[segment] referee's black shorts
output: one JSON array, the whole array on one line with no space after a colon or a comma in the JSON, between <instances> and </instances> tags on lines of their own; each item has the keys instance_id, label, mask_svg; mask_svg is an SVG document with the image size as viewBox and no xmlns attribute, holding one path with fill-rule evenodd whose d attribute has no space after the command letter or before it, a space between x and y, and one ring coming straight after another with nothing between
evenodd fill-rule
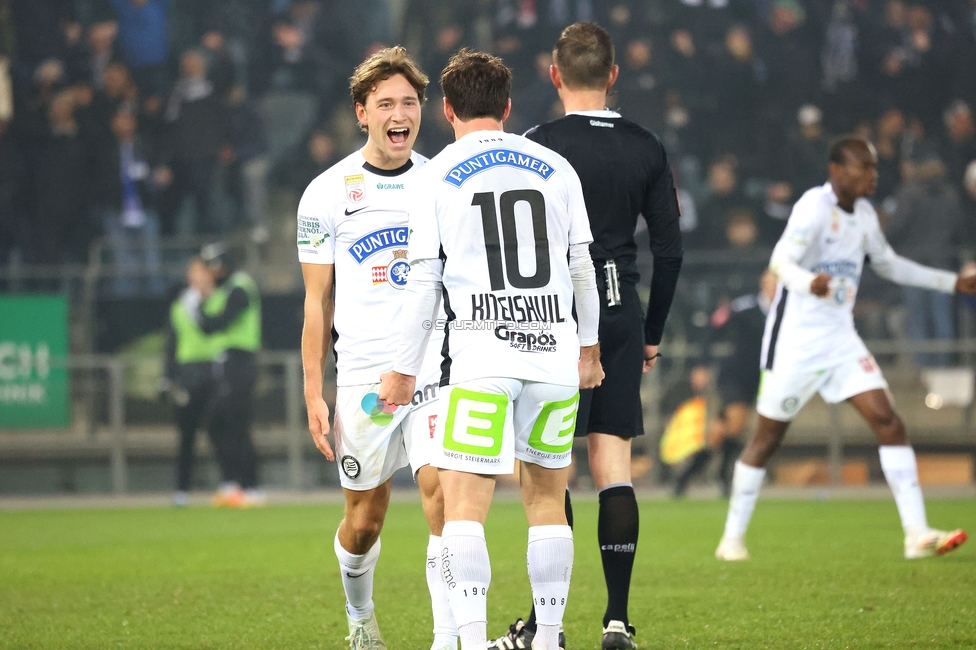
<instances>
[{"instance_id":1,"label":"referee's black shorts","mask_svg":"<svg viewBox=\"0 0 976 650\"><path fill-rule=\"evenodd\" d=\"M599 282L600 287L601 307L599 334L601 350L601 360L605 374L602 385L594 389L580 391L580 396L575 435L579 437L592 433L603 433L629 439L643 434L643 417L640 396L640 388L645 350L643 326L643 312L635 285L628 283L620 283L621 305L614 307L607 307L605 285Z\"/></svg>"}]
</instances>

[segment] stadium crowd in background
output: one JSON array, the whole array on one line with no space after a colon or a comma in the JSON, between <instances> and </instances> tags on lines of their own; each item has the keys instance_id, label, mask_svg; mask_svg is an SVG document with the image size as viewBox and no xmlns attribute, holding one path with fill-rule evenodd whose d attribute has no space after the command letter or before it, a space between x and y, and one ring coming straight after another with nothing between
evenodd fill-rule
<instances>
[{"instance_id":1,"label":"stadium crowd in background","mask_svg":"<svg viewBox=\"0 0 976 650\"><path fill-rule=\"evenodd\" d=\"M661 0L577 1L285 0L2 0L0 8L0 182L0 265L14 258L29 263L85 262L90 241L105 235L113 247L135 239L150 250L138 255L152 265L155 225L162 236L213 235L248 227L261 239L276 233L266 208L269 192L299 188L361 143L359 131L348 120L347 72L381 44L402 43L430 70L439 70L458 47L469 46L500 55L513 70L513 112L505 128L518 133L560 114L558 99L547 78L551 46L565 24L590 18L607 27L618 46L621 71L610 107L661 135L668 150L681 196L686 250L754 251L772 247L801 192L824 181L822 168L831 136L851 131L869 137L879 149L881 178L875 204L891 221L893 243L911 248L904 253L945 268L954 267L959 250L976 243L976 2L972 0ZM432 97L417 150L431 157L453 138L439 111L440 97ZM906 325L912 336L947 336L945 305L907 291L905 303L923 307L929 322ZM115 118L120 110L136 116L135 159L121 147L117 160L130 170L120 189L114 175ZM926 214L924 240L914 238L918 214ZM138 197L134 211L120 199Z\"/></svg>"}]
</instances>

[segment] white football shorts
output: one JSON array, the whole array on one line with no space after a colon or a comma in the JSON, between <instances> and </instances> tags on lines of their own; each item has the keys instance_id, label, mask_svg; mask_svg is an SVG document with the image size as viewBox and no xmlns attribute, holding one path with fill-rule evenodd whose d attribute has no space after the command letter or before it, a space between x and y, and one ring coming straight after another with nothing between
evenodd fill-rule
<instances>
[{"instance_id":1,"label":"white football shorts","mask_svg":"<svg viewBox=\"0 0 976 650\"><path fill-rule=\"evenodd\" d=\"M431 463L434 450L434 432L439 389L434 376L427 383L418 385L413 402L409 405L400 407L382 402L378 399L379 384L373 384L338 387L334 423L337 462L341 487L356 491L370 490L383 484L399 469L409 464L415 477L420 468Z\"/></svg>"},{"instance_id":2,"label":"white football shorts","mask_svg":"<svg viewBox=\"0 0 976 650\"><path fill-rule=\"evenodd\" d=\"M435 451L431 464L435 467L485 475L513 474L516 459L551 469L566 468L570 463L580 391L575 387L505 378L482 378L443 388L438 404Z\"/></svg>"},{"instance_id":3,"label":"white football shorts","mask_svg":"<svg viewBox=\"0 0 976 650\"><path fill-rule=\"evenodd\" d=\"M839 403L859 394L877 389L888 390L888 386L873 356L867 353L859 358L851 358L832 367L818 370L794 369L780 364L773 370L762 370L757 402L757 413L770 419L785 422L791 421L816 392L828 403Z\"/></svg>"}]
</instances>

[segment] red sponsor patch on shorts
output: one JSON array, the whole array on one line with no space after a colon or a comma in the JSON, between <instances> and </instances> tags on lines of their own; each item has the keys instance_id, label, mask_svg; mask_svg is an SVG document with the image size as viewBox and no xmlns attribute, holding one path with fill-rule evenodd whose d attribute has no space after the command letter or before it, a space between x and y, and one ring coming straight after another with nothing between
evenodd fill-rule
<instances>
[{"instance_id":1,"label":"red sponsor patch on shorts","mask_svg":"<svg viewBox=\"0 0 976 650\"><path fill-rule=\"evenodd\" d=\"M434 439L436 425L437 415L428 415L429 434L431 439Z\"/></svg>"},{"instance_id":2,"label":"red sponsor patch on shorts","mask_svg":"<svg viewBox=\"0 0 976 650\"><path fill-rule=\"evenodd\" d=\"M876 362L871 355L859 359L859 362L863 370L868 373L872 373L876 371L877 367Z\"/></svg>"}]
</instances>

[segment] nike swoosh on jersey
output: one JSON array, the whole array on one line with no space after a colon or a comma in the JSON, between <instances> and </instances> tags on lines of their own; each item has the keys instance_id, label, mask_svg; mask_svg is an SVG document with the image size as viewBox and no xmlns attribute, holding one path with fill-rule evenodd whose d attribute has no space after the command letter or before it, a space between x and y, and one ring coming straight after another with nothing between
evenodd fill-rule
<instances>
[{"instance_id":1,"label":"nike swoosh on jersey","mask_svg":"<svg viewBox=\"0 0 976 650\"><path fill-rule=\"evenodd\" d=\"M346 572L346 576L350 578L357 578L362 576L369 572L369 569L366 570L361 573L357 574L353 574L348 572Z\"/></svg>"},{"instance_id":2,"label":"nike swoosh on jersey","mask_svg":"<svg viewBox=\"0 0 976 650\"><path fill-rule=\"evenodd\" d=\"M345 209L345 216L349 216L356 213L366 209L366 208L370 206L367 206L354 210L351 211L347 209Z\"/></svg>"}]
</instances>

